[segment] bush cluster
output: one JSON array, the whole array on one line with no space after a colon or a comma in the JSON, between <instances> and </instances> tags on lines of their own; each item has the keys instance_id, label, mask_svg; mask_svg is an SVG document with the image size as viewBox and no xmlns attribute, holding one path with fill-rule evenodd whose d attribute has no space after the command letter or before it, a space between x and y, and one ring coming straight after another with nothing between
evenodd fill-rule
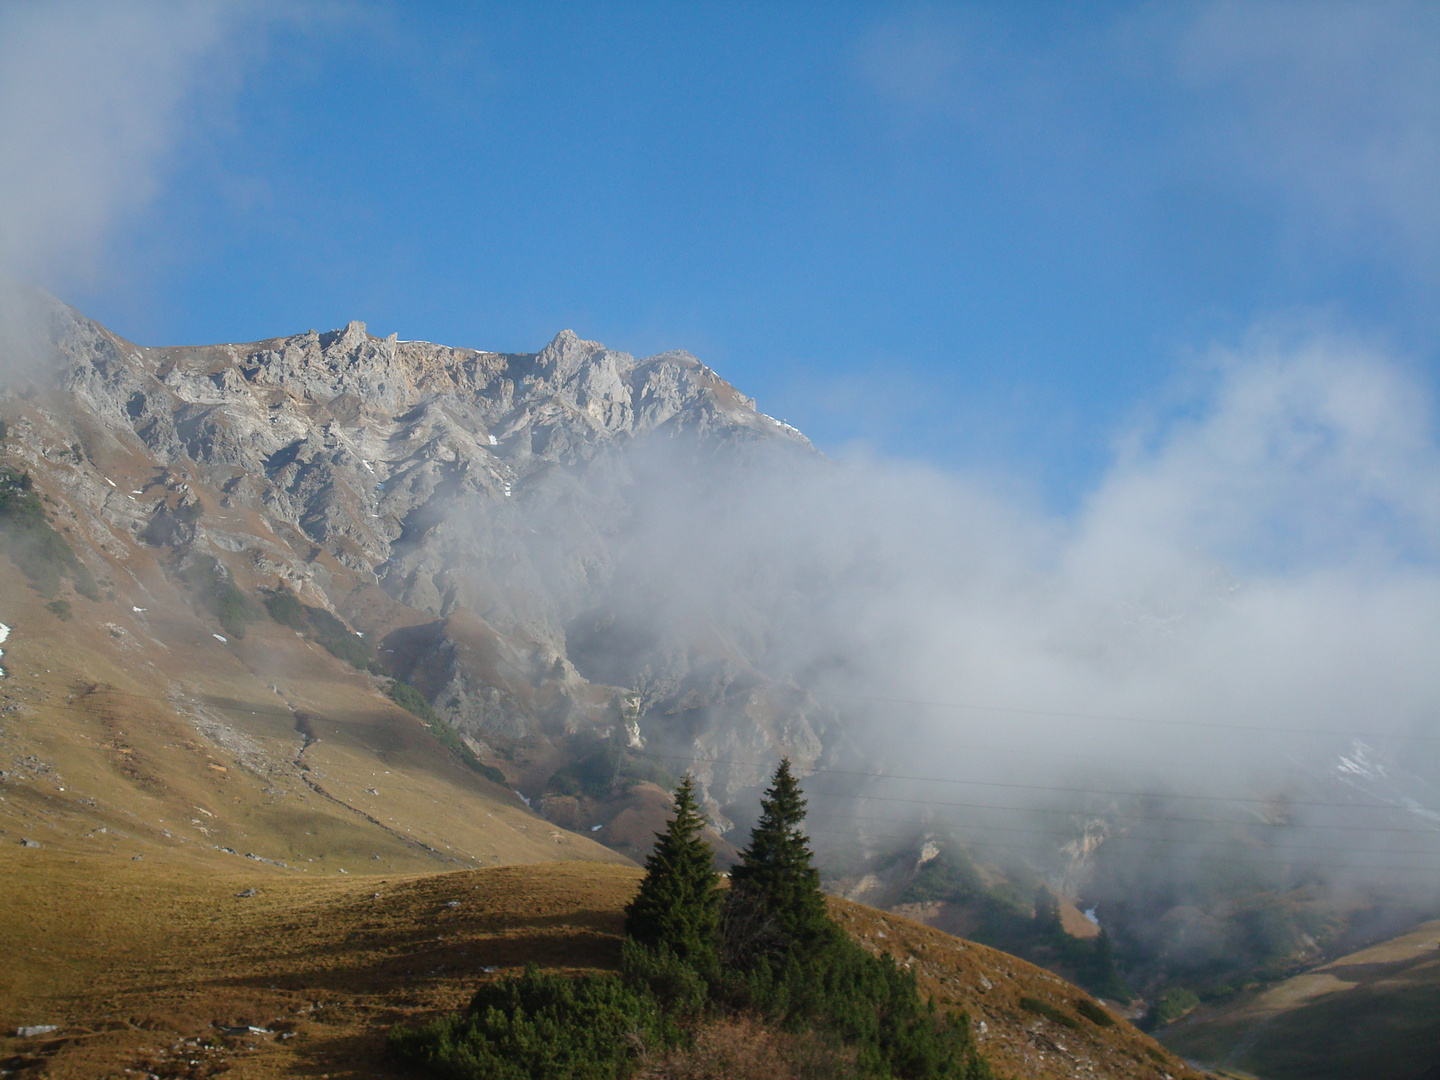
<instances>
[{"instance_id":1,"label":"bush cluster","mask_svg":"<svg viewBox=\"0 0 1440 1080\"><path fill-rule=\"evenodd\" d=\"M1075 1017L1061 1008L1041 999L1030 996L1022 996L1019 1001L1020 1006L1025 1010L1044 1017L1067 1028L1078 1030L1081 1026Z\"/></svg>"},{"instance_id":2,"label":"bush cluster","mask_svg":"<svg viewBox=\"0 0 1440 1080\"><path fill-rule=\"evenodd\" d=\"M678 1035L654 999L611 972L572 977L541 972L531 964L520 977L501 980L479 989L465 1014L442 1017L416 1029L397 1028L388 1040L392 1052L452 1080L528 1080L537 1076L562 1080L621 1080L629 1074L639 1046L673 1043Z\"/></svg>"},{"instance_id":3,"label":"bush cluster","mask_svg":"<svg viewBox=\"0 0 1440 1080\"><path fill-rule=\"evenodd\" d=\"M388 1045L395 1054L455 1080L623 1080L659 1053L665 1065L646 1064L642 1075L684 1075L686 1054L717 1057L714 1033L759 1022L782 1040L765 1051L772 1066L785 1060L784 1048L812 1062L822 1059L842 1075L913 1080L989 1080L990 1070L973 1043L967 1016L941 1014L919 995L916 979L885 956L873 956L853 942L829 917L806 836L800 831L805 805L787 761L781 762L728 891L720 889L690 777L676 790L676 811L646 862L646 877L627 910L621 971L570 978L534 970L480 989L467 1012L415 1029L395 1028Z\"/></svg>"},{"instance_id":4,"label":"bush cluster","mask_svg":"<svg viewBox=\"0 0 1440 1080\"><path fill-rule=\"evenodd\" d=\"M409 683L393 678L386 692L392 701L421 720L435 738L471 770L498 784L506 784L505 775L497 768L481 761L471 748L463 740L453 726L436 712L418 689Z\"/></svg>"},{"instance_id":5,"label":"bush cluster","mask_svg":"<svg viewBox=\"0 0 1440 1080\"><path fill-rule=\"evenodd\" d=\"M0 536L3 540L5 552L27 578L38 593L47 598L57 598L63 578L69 578L77 593L91 599L98 599L100 594L92 574L80 561L64 537L49 524L40 495L35 491L30 475L4 466L0 471Z\"/></svg>"},{"instance_id":6,"label":"bush cluster","mask_svg":"<svg viewBox=\"0 0 1440 1080\"><path fill-rule=\"evenodd\" d=\"M333 655L359 669L375 674L384 674L384 669L377 661L373 644L347 626L344 621L325 609L303 604L292 591L283 586L265 594L263 601L265 609L274 621L303 633Z\"/></svg>"},{"instance_id":7,"label":"bush cluster","mask_svg":"<svg viewBox=\"0 0 1440 1080\"><path fill-rule=\"evenodd\" d=\"M1180 1018L1200 1005L1200 998L1193 992L1183 987L1173 986L1161 992L1146 1018L1146 1027L1162 1026Z\"/></svg>"},{"instance_id":8,"label":"bush cluster","mask_svg":"<svg viewBox=\"0 0 1440 1080\"><path fill-rule=\"evenodd\" d=\"M376 661L374 646L370 641L350 629L342 620L323 608L307 608L306 612L313 639L333 655L359 669L379 673L380 669Z\"/></svg>"},{"instance_id":9,"label":"bush cluster","mask_svg":"<svg viewBox=\"0 0 1440 1080\"><path fill-rule=\"evenodd\" d=\"M1090 940L1073 937L1063 929L1056 895L1038 882L1031 897L1008 883L989 887L970 858L955 844L943 844L938 854L923 864L901 897L904 903L940 900L965 905L979 918L970 938L1020 956L1063 974L1097 996L1125 1001L1135 997L1119 971L1110 935L1105 932Z\"/></svg>"},{"instance_id":10,"label":"bush cluster","mask_svg":"<svg viewBox=\"0 0 1440 1080\"><path fill-rule=\"evenodd\" d=\"M1076 1012L1098 1026L1103 1027L1112 1027L1115 1023L1115 1017L1102 1006L1090 998L1078 997L1072 1002Z\"/></svg>"},{"instance_id":11,"label":"bush cluster","mask_svg":"<svg viewBox=\"0 0 1440 1080\"><path fill-rule=\"evenodd\" d=\"M180 573L180 578L193 589L202 607L214 615L227 634L236 639L244 639L247 625L262 617L255 603L240 591L226 567L218 560L209 556L197 556Z\"/></svg>"},{"instance_id":12,"label":"bush cluster","mask_svg":"<svg viewBox=\"0 0 1440 1080\"><path fill-rule=\"evenodd\" d=\"M558 795L581 796L603 799L613 794L616 788L627 789L639 783L648 781L666 788L674 788L677 779L658 763L630 753L627 749L612 742L600 744L551 776L547 782L547 791Z\"/></svg>"}]
</instances>

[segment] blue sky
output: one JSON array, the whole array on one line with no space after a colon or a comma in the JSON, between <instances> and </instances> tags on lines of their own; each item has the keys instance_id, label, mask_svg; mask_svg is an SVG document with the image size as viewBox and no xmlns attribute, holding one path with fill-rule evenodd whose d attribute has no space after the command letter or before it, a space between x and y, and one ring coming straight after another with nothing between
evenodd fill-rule
<instances>
[{"instance_id":1,"label":"blue sky","mask_svg":"<svg viewBox=\"0 0 1440 1080\"><path fill-rule=\"evenodd\" d=\"M1235 346L1258 326L1302 324L1377 342L1428 391L1440 357L1440 10L1428 5L1226 4L662 4L90 5L15 5L2 18L33 79L21 92L16 63L0 105L11 130L1 145L96 176L78 195L40 168L0 179L0 196L49 230L10 228L7 265L146 345L244 340L364 319L374 332L498 349L535 350L565 326L636 354L686 347L832 452L858 441L882 453L1013 478L1051 506L1073 505L1110 466L1119 434L1176 403L1214 345Z\"/></svg>"}]
</instances>

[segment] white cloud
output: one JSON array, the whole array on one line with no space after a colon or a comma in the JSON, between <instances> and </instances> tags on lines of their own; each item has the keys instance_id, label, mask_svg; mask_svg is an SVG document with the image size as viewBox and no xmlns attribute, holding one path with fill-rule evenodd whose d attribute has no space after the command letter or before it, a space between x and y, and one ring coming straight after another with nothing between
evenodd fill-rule
<instances>
[{"instance_id":1,"label":"white cloud","mask_svg":"<svg viewBox=\"0 0 1440 1080\"><path fill-rule=\"evenodd\" d=\"M196 121L196 99L229 86L235 74L225 47L255 9L232 3L95 3L9 4L0 13L0 266L16 277L51 280L89 271L113 226L162 191L166 168L188 122Z\"/></svg>"},{"instance_id":2,"label":"white cloud","mask_svg":"<svg viewBox=\"0 0 1440 1080\"><path fill-rule=\"evenodd\" d=\"M919 9L881 23L872 29L862 43L858 58L860 74L876 91L887 98L912 106L931 107L960 92L969 73L967 49L969 39L961 20L953 11L942 14L932 9Z\"/></svg>"},{"instance_id":3,"label":"white cloud","mask_svg":"<svg viewBox=\"0 0 1440 1080\"><path fill-rule=\"evenodd\" d=\"M1287 332L1259 330L1240 349L1219 351L1212 357L1215 387L1201 414L1176 420L1144 439L1137 434L1089 507L1086 521L1118 524L1129 536L1149 538L1151 548L1175 543L1212 552L1238 567L1296 567L1346 561L1365 551L1436 557L1440 523L1440 474L1429 397L1421 386L1380 352L1360 342L1326 335L1296 339Z\"/></svg>"},{"instance_id":4,"label":"white cloud","mask_svg":"<svg viewBox=\"0 0 1440 1080\"><path fill-rule=\"evenodd\" d=\"M968 152L1040 177L1060 159L1069 171L1093 174L1128 192L1138 183L1163 197L1178 190L1208 198L1226 187L1245 206L1265 205L1280 224L1279 241L1305 259L1319 255L1378 259L1433 288L1440 275L1440 6L1421 2L1368 3L1216 0L1208 3L1154 3L1037 26L1018 13L1001 18L974 8L920 8L879 20L859 44L857 73L904 131L957 127L979 141Z\"/></svg>"},{"instance_id":5,"label":"white cloud","mask_svg":"<svg viewBox=\"0 0 1440 1080\"><path fill-rule=\"evenodd\" d=\"M126 1L62 0L54 3L17 3L0 6L0 377L33 370L43 359L47 303L16 284L39 285L61 294L101 274L111 242L146 205L163 196L168 176L185 141L206 128L235 94L261 25L281 17L293 21L311 11L308 3L282 8L239 0Z\"/></svg>"},{"instance_id":6,"label":"white cloud","mask_svg":"<svg viewBox=\"0 0 1440 1080\"><path fill-rule=\"evenodd\" d=\"M1383 349L1327 334L1262 331L1209 359L1198 396L1168 404L1165 421L1129 435L1090 497L1072 516L1047 516L979 480L913 464L854 458L843 465L778 459L728 475L651 465L636 488L642 501L607 598L639 641L682 650L686 641L731 640L774 675L792 674L817 691L841 696L996 707L1000 710L874 705L880 735L874 760L921 773L1071 782L1091 757L1134 760L1125 782L1138 790L1159 778L1216 792L1244 784L1284 785L1296 761L1321 762L1343 731L1384 737L1430 730L1440 695L1440 456L1430 398ZM1158 721L1082 720L1068 713ZM596 600L560 598L562 609Z\"/></svg>"},{"instance_id":7,"label":"white cloud","mask_svg":"<svg viewBox=\"0 0 1440 1080\"><path fill-rule=\"evenodd\" d=\"M1248 2L1225 1L1204 6L1183 28L1179 43L1179 75L1199 95L1209 118L1209 145L1220 150L1220 161L1234 161L1291 202L1293 232L1303 233L1321 225L1355 240L1374 232L1429 274L1439 273L1440 193L1440 8L1428 3Z\"/></svg>"}]
</instances>

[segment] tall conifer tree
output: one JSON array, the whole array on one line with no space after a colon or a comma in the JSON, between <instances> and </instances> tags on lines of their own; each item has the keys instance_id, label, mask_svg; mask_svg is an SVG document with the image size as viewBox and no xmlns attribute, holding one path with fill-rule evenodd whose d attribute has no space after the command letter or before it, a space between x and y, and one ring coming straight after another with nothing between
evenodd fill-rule
<instances>
[{"instance_id":1,"label":"tall conifer tree","mask_svg":"<svg viewBox=\"0 0 1440 1080\"><path fill-rule=\"evenodd\" d=\"M813 866L808 837L801 832L806 805L786 757L778 765L771 785L761 803L761 814L739 863L731 870L731 888L726 903L727 933L733 952L737 937L750 937L758 952L778 953L782 956L808 952L832 939L837 929L829 918L818 872Z\"/></svg>"},{"instance_id":2,"label":"tall conifer tree","mask_svg":"<svg viewBox=\"0 0 1440 1080\"><path fill-rule=\"evenodd\" d=\"M702 835L704 821L697 806L693 778L687 773L675 793L675 815L658 838L646 864L646 876L637 895L626 908L625 933L650 949L667 949L695 968L704 968L714 957L720 902L712 851Z\"/></svg>"}]
</instances>

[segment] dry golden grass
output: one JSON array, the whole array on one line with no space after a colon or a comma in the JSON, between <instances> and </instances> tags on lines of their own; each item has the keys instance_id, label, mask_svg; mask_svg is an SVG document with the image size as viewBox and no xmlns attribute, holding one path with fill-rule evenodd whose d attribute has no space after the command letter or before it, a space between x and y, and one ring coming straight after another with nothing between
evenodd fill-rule
<instances>
[{"instance_id":1,"label":"dry golden grass","mask_svg":"<svg viewBox=\"0 0 1440 1080\"><path fill-rule=\"evenodd\" d=\"M527 961L562 970L610 967L618 962L623 906L639 882L640 870L613 865L571 862L436 874L304 878L270 867L216 858L198 862L178 852L137 861L75 848L0 846L0 953L11 959L0 978L0 1027L56 1023L61 1029L45 1039L0 1039L0 1058L8 1069L33 1064L51 1078L122 1076L125 1068L167 1077L387 1076L382 1043L388 1027L464 1006L478 981L518 970ZM1022 1009L1021 996L1042 996L1064 1008L1081 992L1022 961L886 913L835 900L838 917L867 947L886 950L917 972L923 989L943 1006L964 1008L985 1027L980 1043L1002 1077L1179 1077L1195 1075L1130 1026L1063 1028ZM818 1077L843 1066L843 1056L818 1041L745 1036L743 1021L710 1027L692 1057L650 1061L652 1080L711 1076ZM267 1033L224 1033L253 1024Z\"/></svg>"},{"instance_id":2,"label":"dry golden grass","mask_svg":"<svg viewBox=\"0 0 1440 1080\"><path fill-rule=\"evenodd\" d=\"M380 1053L389 1026L462 1006L487 970L514 971L531 961L557 968L607 967L618 961L622 907L636 885L637 870L602 864L560 863L438 875L301 880L262 866L245 873L170 858L104 865L57 850L6 847L0 855L0 902L8 915L0 926L0 952L11 959L0 984L0 1025L10 1034L20 1025L59 1024L52 1038L5 1040L0 1053L13 1069L30 1060L52 1077L100 1077L132 1069L168 1076L210 1075L223 1069L236 1078L328 1074L344 1076L388 1075ZM268 1028L272 1034L225 1036L222 1028ZM193 1040L214 1045L200 1054Z\"/></svg>"},{"instance_id":3,"label":"dry golden grass","mask_svg":"<svg viewBox=\"0 0 1440 1080\"><path fill-rule=\"evenodd\" d=\"M942 1008L965 1009L974 1024L980 1047L999 1076L1021 1078L1120 1077L1183 1080L1203 1076L1115 1013L1113 1026L1103 1027L1083 1018L1074 1005L1089 996L1082 990L1031 963L983 945L957 938L914 920L847 901L831 899L832 916L868 950L887 953L917 977L921 991ZM1021 1006L1021 998L1039 999L1073 1018L1076 1027L1060 1025Z\"/></svg>"},{"instance_id":4,"label":"dry golden grass","mask_svg":"<svg viewBox=\"0 0 1440 1080\"><path fill-rule=\"evenodd\" d=\"M298 873L410 872L567 859L627 861L592 840L555 827L526 809L514 792L464 769L416 719L382 696L382 681L349 667L268 619L252 626L244 641L219 642L157 570L146 580L144 605L76 599L74 619L61 624L0 557L0 618L13 628L3 663L9 674L0 687L0 839L29 835L45 843L98 835L91 845L148 856L179 848L198 856L225 847L288 863Z\"/></svg>"}]
</instances>

